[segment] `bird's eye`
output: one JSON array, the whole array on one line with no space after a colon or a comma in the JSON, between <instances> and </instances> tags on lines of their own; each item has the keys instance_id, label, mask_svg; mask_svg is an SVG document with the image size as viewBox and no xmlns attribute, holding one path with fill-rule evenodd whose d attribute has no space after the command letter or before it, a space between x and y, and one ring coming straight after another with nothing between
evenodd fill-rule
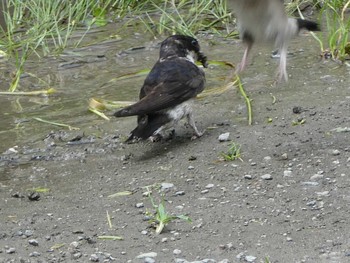
<instances>
[{"instance_id":1,"label":"bird's eye","mask_svg":"<svg viewBox=\"0 0 350 263\"><path fill-rule=\"evenodd\" d=\"M191 44L194 46L198 44L197 40L192 40Z\"/></svg>"}]
</instances>

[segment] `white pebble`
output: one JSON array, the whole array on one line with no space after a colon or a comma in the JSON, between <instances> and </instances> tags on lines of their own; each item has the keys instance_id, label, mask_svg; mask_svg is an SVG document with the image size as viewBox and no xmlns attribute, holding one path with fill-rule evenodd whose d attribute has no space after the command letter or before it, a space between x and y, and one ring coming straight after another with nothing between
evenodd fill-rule
<instances>
[{"instance_id":1,"label":"white pebble","mask_svg":"<svg viewBox=\"0 0 350 263\"><path fill-rule=\"evenodd\" d=\"M182 253L182 251L178 249L174 249L173 252L174 255L178 255Z\"/></svg>"},{"instance_id":2,"label":"white pebble","mask_svg":"<svg viewBox=\"0 0 350 263\"><path fill-rule=\"evenodd\" d=\"M214 184L209 184L204 188L209 189L210 189L214 187Z\"/></svg>"},{"instance_id":3,"label":"white pebble","mask_svg":"<svg viewBox=\"0 0 350 263\"><path fill-rule=\"evenodd\" d=\"M266 180L272 180L272 175L270 174L265 174L261 176L261 179Z\"/></svg>"},{"instance_id":4,"label":"white pebble","mask_svg":"<svg viewBox=\"0 0 350 263\"><path fill-rule=\"evenodd\" d=\"M230 133L228 132L226 133L220 134L218 138L219 141L222 142L230 140L229 139L229 137Z\"/></svg>"},{"instance_id":5,"label":"white pebble","mask_svg":"<svg viewBox=\"0 0 350 263\"><path fill-rule=\"evenodd\" d=\"M148 252L150 253L145 253L141 254L136 257L137 259L148 258L146 257L151 258L157 257L157 253L155 252Z\"/></svg>"}]
</instances>

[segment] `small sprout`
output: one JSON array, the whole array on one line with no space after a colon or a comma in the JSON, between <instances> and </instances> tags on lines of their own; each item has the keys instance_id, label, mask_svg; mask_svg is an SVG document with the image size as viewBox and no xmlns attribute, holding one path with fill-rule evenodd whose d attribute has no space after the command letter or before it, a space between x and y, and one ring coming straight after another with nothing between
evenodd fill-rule
<instances>
[{"instance_id":1,"label":"small sprout","mask_svg":"<svg viewBox=\"0 0 350 263\"><path fill-rule=\"evenodd\" d=\"M306 120L304 119L299 119L301 120L293 121L292 124L294 126L301 125L305 124Z\"/></svg>"},{"instance_id":2,"label":"small sprout","mask_svg":"<svg viewBox=\"0 0 350 263\"><path fill-rule=\"evenodd\" d=\"M226 161L233 161L237 159L244 161L241 158L241 150L240 152L241 146L237 144L236 144L233 142L231 142L230 147L227 152L227 153L222 152L221 155L224 159Z\"/></svg>"},{"instance_id":3,"label":"small sprout","mask_svg":"<svg viewBox=\"0 0 350 263\"><path fill-rule=\"evenodd\" d=\"M184 220L191 223L193 221L187 216L183 215L179 215L173 216L168 214L165 209L165 205L164 198L162 200L158 205L156 205L152 196L150 192L149 196L148 196L151 202L154 209L156 210L155 215L150 215L150 213L147 214L152 217L150 220L151 223L155 223L157 225L156 228L156 234L160 234L163 230L166 225L172 221L178 219Z\"/></svg>"},{"instance_id":4,"label":"small sprout","mask_svg":"<svg viewBox=\"0 0 350 263\"><path fill-rule=\"evenodd\" d=\"M272 123L273 121L274 120L270 117L268 117L267 120L268 123Z\"/></svg>"}]
</instances>

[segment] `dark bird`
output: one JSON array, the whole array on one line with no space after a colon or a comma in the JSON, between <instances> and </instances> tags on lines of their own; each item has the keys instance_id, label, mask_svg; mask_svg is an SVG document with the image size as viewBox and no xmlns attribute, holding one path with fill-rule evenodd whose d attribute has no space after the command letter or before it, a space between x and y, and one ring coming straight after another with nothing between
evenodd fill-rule
<instances>
[{"instance_id":1,"label":"dark bird","mask_svg":"<svg viewBox=\"0 0 350 263\"><path fill-rule=\"evenodd\" d=\"M241 38L246 47L243 57L236 71L238 73L244 70L247 64L248 55L254 43L261 42L273 42L278 49L280 57L278 72L278 79L287 81L288 77L286 69L287 57L287 51L288 45L291 39L298 34L301 29L312 31L319 31L319 25L315 22L301 19L289 18L285 12L283 0L228 0L228 4L233 8L237 20Z\"/></svg>"},{"instance_id":2,"label":"dark bird","mask_svg":"<svg viewBox=\"0 0 350 263\"><path fill-rule=\"evenodd\" d=\"M203 133L198 131L193 118L191 107L191 101L198 94L203 91L205 84L205 72L194 63L198 60L205 67L207 67L207 59L201 51L198 41L190 36L178 35L173 35L164 40L161 44L159 58L149 74L146 78L139 94L139 101L134 104L115 112L114 116L119 117L123 117L137 115L137 127L131 132L129 137L126 141L151 138L152 140L164 135L164 132L175 126L182 118L187 117L188 123L194 130L195 136L200 137Z\"/></svg>"}]
</instances>

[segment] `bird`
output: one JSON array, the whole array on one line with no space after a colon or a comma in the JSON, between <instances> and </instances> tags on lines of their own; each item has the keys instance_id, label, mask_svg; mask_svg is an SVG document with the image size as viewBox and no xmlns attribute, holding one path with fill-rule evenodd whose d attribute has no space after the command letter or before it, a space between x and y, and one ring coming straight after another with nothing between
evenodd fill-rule
<instances>
[{"instance_id":1,"label":"bird","mask_svg":"<svg viewBox=\"0 0 350 263\"><path fill-rule=\"evenodd\" d=\"M310 31L320 31L319 24L313 21L296 18L291 18L287 16L284 7L284 0L228 0L228 4L232 8L237 20L238 27L242 41L245 46L244 54L241 61L236 70L236 73L240 73L246 68L248 55L254 43L265 42L272 42L279 49L279 65L277 73L278 82L279 81L283 80L288 81L288 77L286 69L287 59L287 50L290 40L298 34L300 30L304 29Z\"/></svg>"},{"instance_id":2,"label":"bird","mask_svg":"<svg viewBox=\"0 0 350 263\"><path fill-rule=\"evenodd\" d=\"M115 117L137 116L137 127L130 134L126 141L143 140L149 139L152 141L156 141L164 137L169 129L173 131L173 128L182 118L187 117L188 124L194 131L194 138L202 137L203 133L198 130L195 124L192 111L191 103L196 96L204 90L206 81L204 71L196 65L196 61L200 62L205 68L208 66L207 57L201 52L199 43L195 38L185 35L172 35L162 42L160 47L159 58L144 81L139 94L139 101L114 113Z\"/></svg>"}]
</instances>

